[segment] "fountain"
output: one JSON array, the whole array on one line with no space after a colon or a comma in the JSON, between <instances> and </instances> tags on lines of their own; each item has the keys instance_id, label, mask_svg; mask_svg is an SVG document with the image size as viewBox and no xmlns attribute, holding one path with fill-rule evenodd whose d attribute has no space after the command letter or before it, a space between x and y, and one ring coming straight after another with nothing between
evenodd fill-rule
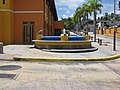
<instances>
[{"instance_id":1,"label":"fountain","mask_svg":"<svg viewBox=\"0 0 120 90\"><path fill-rule=\"evenodd\" d=\"M36 48L43 49L58 49L63 50L68 49L66 50L75 49L87 49L92 48L91 41L89 40L89 36L88 35L80 36L68 36L68 33L67 35L64 28L63 32L64 33L60 35L62 36L43 36L43 34L41 34L41 33L37 35L37 40L33 40L34 43Z\"/></svg>"}]
</instances>

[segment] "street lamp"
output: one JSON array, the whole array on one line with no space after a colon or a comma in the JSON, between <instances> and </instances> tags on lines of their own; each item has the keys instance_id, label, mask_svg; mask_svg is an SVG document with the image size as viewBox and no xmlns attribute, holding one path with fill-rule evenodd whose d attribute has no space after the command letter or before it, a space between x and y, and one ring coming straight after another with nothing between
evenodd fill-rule
<instances>
[{"instance_id":1,"label":"street lamp","mask_svg":"<svg viewBox=\"0 0 120 90\"><path fill-rule=\"evenodd\" d=\"M117 50L116 49L116 33L115 26L116 22L115 18L116 14L116 0L114 0L114 32L113 45L113 51Z\"/></svg>"}]
</instances>

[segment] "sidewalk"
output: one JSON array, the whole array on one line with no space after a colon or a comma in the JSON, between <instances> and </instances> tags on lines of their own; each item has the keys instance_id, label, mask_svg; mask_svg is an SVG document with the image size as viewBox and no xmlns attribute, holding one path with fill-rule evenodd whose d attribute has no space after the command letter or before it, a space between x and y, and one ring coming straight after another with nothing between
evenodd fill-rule
<instances>
[{"instance_id":1,"label":"sidewalk","mask_svg":"<svg viewBox=\"0 0 120 90\"><path fill-rule=\"evenodd\" d=\"M17 58L21 57L20 58L22 57L30 59L32 58L33 59L43 59L41 60L49 59L53 59L51 60L56 59L54 60L59 59L59 60L62 59L69 59L76 60L80 59L87 60L92 58L93 59L97 59L97 60L105 58L104 59L106 58L106 60L109 58L114 59L116 59L116 57L118 58L120 57L119 53L120 55L120 43L117 43L116 47L117 47L116 51L113 51L113 46L112 39L113 41L112 37L107 36L97 35L97 38L99 38L103 40L103 44L102 46L98 46L100 45L96 42L92 42L92 46L95 47L99 48L98 49L97 51L92 52L76 53L59 53L51 52L47 52L34 48L34 45L10 45L4 46L4 53L6 54L1 55L0 53L0 58L3 59L10 59L10 60L14 57L19 57ZM117 42L120 42L120 39L117 39ZM116 56L113 58L114 54ZM112 55L112 58L111 57Z\"/></svg>"},{"instance_id":2,"label":"sidewalk","mask_svg":"<svg viewBox=\"0 0 120 90\"><path fill-rule=\"evenodd\" d=\"M9 60L9 61L14 59L12 58L16 55L10 54L1 54L0 52L0 60Z\"/></svg>"}]
</instances>

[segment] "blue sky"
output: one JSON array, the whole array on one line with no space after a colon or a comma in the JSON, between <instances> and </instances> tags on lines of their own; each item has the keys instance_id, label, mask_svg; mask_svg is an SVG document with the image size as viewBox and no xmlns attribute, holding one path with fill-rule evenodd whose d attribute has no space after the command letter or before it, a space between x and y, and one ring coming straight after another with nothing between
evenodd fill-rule
<instances>
[{"instance_id":1,"label":"blue sky","mask_svg":"<svg viewBox=\"0 0 120 90\"><path fill-rule=\"evenodd\" d=\"M82 4L87 2L89 0L55 0L57 12L59 20L60 20L62 16L62 18L72 17L75 11L78 6L82 6ZM113 2L114 4L114 0L102 0L102 4L103 6L101 15L99 12L98 15L99 16L103 16L106 12L109 13L113 13L114 8L113 4L114 6ZM118 9L118 1L120 0L116 0L116 12L120 14L120 11ZM92 15L91 18L92 20Z\"/></svg>"}]
</instances>

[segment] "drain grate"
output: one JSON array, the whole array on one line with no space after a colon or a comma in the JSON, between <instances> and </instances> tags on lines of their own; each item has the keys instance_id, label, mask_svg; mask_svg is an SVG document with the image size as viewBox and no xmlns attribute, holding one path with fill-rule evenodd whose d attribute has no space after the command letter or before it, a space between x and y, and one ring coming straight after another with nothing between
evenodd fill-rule
<instances>
[{"instance_id":1,"label":"drain grate","mask_svg":"<svg viewBox=\"0 0 120 90\"><path fill-rule=\"evenodd\" d=\"M12 79L16 79L17 75L18 74L0 74L0 78L5 78Z\"/></svg>"},{"instance_id":2,"label":"drain grate","mask_svg":"<svg viewBox=\"0 0 120 90\"><path fill-rule=\"evenodd\" d=\"M0 70L17 70L23 67L19 66L20 65L3 65L5 66L0 66Z\"/></svg>"}]
</instances>

